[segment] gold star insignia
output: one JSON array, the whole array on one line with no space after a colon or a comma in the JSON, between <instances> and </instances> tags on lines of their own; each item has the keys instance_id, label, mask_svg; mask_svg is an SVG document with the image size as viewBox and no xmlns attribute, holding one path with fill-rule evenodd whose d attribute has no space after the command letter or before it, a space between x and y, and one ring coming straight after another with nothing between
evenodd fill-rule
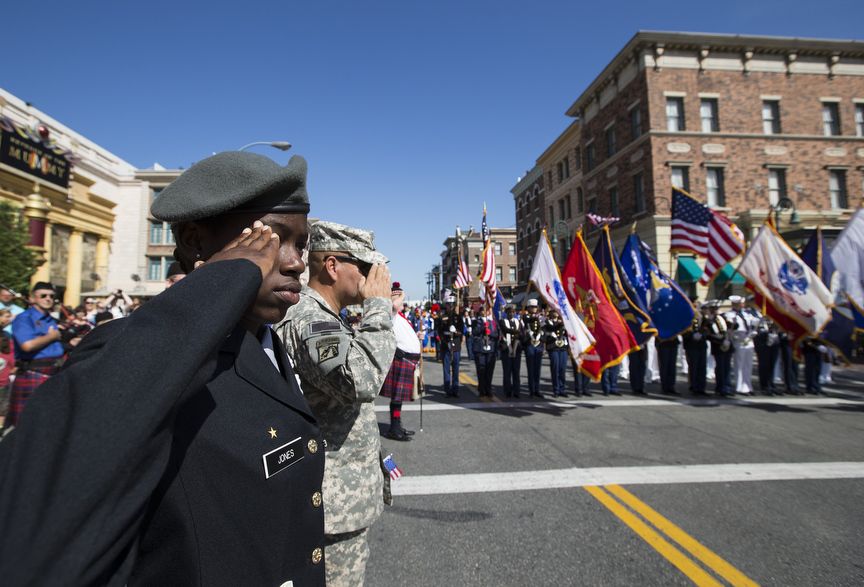
<instances>
[{"instance_id":1,"label":"gold star insignia","mask_svg":"<svg viewBox=\"0 0 864 587\"><path fill-rule=\"evenodd\" d=\"M277 431L271 426L269 430L268 431L270 435L270 438L273 439L277 437Z\"/></svg>"}]
</instances>

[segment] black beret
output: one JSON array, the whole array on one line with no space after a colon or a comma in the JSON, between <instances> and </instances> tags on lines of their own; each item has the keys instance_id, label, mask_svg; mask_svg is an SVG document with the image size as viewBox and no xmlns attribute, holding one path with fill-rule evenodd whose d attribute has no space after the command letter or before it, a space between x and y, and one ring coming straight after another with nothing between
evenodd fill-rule
<instances>
[{"instance_id":1,"label":"black beret","mask_svg":"<svg viewBox=\"0 0 864 587\"><path fill-rule=\"evenodd\" d=\"M266 156L246 152L230 151L216 154L195 164L162 191L155 200L151 208L151 214L157 219L173 223L193 221L217 216L229 212L265 212L308 214L310 208L306 188L307 163L303 157L294 155L284 168Z\"/></svg>"}]
</instances>

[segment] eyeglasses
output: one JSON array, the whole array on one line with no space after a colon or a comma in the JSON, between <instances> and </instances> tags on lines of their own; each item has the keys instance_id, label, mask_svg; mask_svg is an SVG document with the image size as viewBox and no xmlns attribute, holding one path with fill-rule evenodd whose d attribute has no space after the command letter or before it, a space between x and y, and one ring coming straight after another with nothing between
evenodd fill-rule
<instances>
[{"instance_id":1,"label":"eyeglasses","mask_svg":"<svg viewBox=\"0 0 864 587\"><path fill-rule=\"evenodd\" d=\"M56 295L53 293L44 293L40 294L35 294L36 299L56 298Z\"/></svg>"},{"instance_id":2,"label":"eyeglasses","mask_svg":"<svg viewBox=\"0 0 864 587\"><path fill-rule=\"evenodd\" d=\"M335 255L332 257L342 262L351 263L356 265L363 276L367 276L371 268L371 264L361 260L354 257L346 256L337 256Z\"/></svg>"}]
</instances>

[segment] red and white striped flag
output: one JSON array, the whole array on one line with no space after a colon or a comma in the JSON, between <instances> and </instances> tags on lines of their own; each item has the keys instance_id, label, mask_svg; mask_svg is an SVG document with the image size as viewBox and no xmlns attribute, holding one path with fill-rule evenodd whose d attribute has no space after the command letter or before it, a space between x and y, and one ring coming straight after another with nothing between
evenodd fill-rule
<instances>
[{"instance_id":1,"label":"red and white striped flag","mask_svg":"<svg viewBox=\"0 0 864 587\"><path fill-rule=\"evenodd\" d=\"M481 282L485 284L488 295L485 298L493 303L496 298L496 293L497 289L496 282L496 270L494 248L491 239L491 235L486 220L486 206L484 202L483 216L481 227L481 233L484 244L484 249L481 258L481 268L478 277Z\"/></svg>"},{"instance_id":2,"label":"red and white striped flag","mask_svg":"<svg viewBox=\"0 0 864 587\"><path fill-rule=\"evenodd\" d=\"M730 261L740 255L745 249L744 236L740 229L725 216L714 211L699 202L678 188L672 188L671 250L689 252L707 258L700 284L708 285L720 270Z\"/></svg>"}]
</instances>

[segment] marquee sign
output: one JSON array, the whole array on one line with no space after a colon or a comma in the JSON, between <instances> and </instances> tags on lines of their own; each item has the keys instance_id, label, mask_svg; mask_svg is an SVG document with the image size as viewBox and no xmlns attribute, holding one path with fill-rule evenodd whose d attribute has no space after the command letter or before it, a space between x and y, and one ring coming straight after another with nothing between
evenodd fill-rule
<instances>
[{"instance_id":1,"label":"marquee sign","mask_svg":"<svg viewBox=\"0 0 864 587\"><path fill-rule=\"evenodd\" d=\"M34 131L20 127L6 117L0 117L0 162L13 168L63 188L67 188L72 164L71 152L61 147L52 141L44 140Z\"/></svg>"}]
</instances>

